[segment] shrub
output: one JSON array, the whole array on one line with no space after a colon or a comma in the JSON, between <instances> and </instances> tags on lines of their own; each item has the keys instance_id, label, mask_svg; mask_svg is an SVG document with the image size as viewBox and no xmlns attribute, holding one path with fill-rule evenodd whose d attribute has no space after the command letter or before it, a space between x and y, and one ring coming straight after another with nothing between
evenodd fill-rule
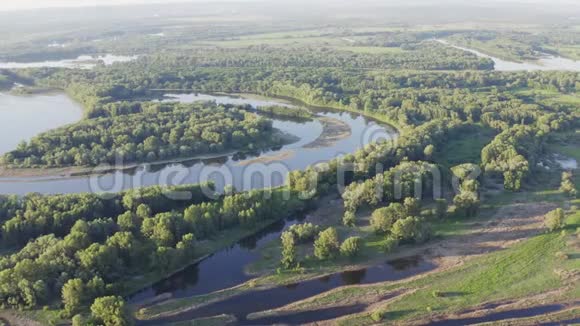
<instances>
[{"instance_id":1,"label":"shrub","mask_svg":"<svg viewBox=\"0 0 580 326\"><path fill-rule=\"evenodd\" d=\"M374 322L378 322L382 321L383 317L383 313L379 311L376 311L372 313L370 317Z\"/></svg>"},{"instance_id":2,"label":"shrub","mask_svg":"<svg viewBox=\"0 0 580 326\"><path fill-rule=\"evenodd\" d=\"M430 228L423 218L410 216L406 218L399 220L393 225L391 232L393 237L401 241L414 241L420 243L427 241L430 237Z\"/></svg>"},{"instance_id":3,"label":"shrub","mask_svg":"<svg viewBox=\"0 0 580 326\"><path fill-rule=\"evenodd\" d=\"M472 217L476 215L479 209L480 203L477 192L471 191L462 191L454 197L453 201L457 209L457 212L464 214L468 217Z\"/></svg>"},{"instance_id":4,"label":"shrub","mask_svg":"<svg viewBox=\"0 0 580 326\"><path fill-rule=\"evenodd\" d=\"M346 211L343 218L343 224L346 226L350 227L354 227L356 223L356 217L354 212L350 211Z\"/></svg>"},{"instance_id":5,"label":"shrub","mask_svg":"<svg viewBox=\"0 0 580 326\"><path fill-rule=\"evenodd\" d=\"M118 296L109 296L105 297L97 298L91 306L90 308L92 315L97 321L100 324L107 326L127 326L132 324L132 317L122 297Z\"/></svg>"},{"instance_id":6,"label":"shrub","mask_svg":"<svg viewBox=\"0 0 580 326\"><path fill-rule=\"evenodd\" d=\"M404 208L401 204L397 203L393 203L386 207L380 208L376 210L372 213L370 223L375 233L388 233L391 229L393 225L396 221L404 216Z\"/></svg>"},{"instance_id":7,"label":"shrub","mask_svg":"<svg viewBox=\"0 0 580 326\"><path fill-rule=\"evenodd\" d=\"M421 203L418 199L411 197L409 197L404 199L404 203L403 204L405 212L405 216L419 216L421 213Z\"/></svg>"},{"instance_id":8,"label":"shrub","mask_svg":"<svg viewBox=\"0 0 580 326\"><path fill-rule=\"evenodd\" d=\"M341 255L348 257L355 257L360 251L361 242L361 238L359 237L349 237L342 243L340 247L340 251Z\"/></svg>"},{"instance_id":9,"label":"shrub","mask_svg":"<svg viewBox=\"0 0 580 326\"><path fill-rule=\"evenodd\" d=\"M305 223L303 224L299 224L293 225L289 228L289 232L293 233L295 240L299 243L304 243L308 242L313 241L316 236L319 232L320 227L311 223Z\"/></svg>"},{"instance_id":10,"label":"shrub","mask_svg":"<svg viewBox=\"0 0 580 326\"><path fill-rule=\"evenodd\" d=\"M576 197L577 193L577 191L572 179L573 177L572 173L570 172L563 172L562 175L562 179L561 183L560 190L561 191L565 193L571 197Z\"/></svg>"},{"instance_id":11,"label":"shrub","mask_svg":"<svg viewBox=\"0 0 580 326\"><path fill-rule=\"evenodd\" d=\"M563 210L560 208L558 208L554 210L545 215L545 221L544 221L547 228L550 232L552 232L560 229L563 228L564 224L565 215Z\"/></svg>"},{"instance_id":12,"label":"shrub","mask_svg":"<svg viewBox=\"0 0 580 326\"><path fill-rule=\"evenodd\" d=\"M317 258L321 260L330 258L334 257L336 253L339 249L339 244L337 230L331 227L321 232L314 244L314 254Z\"/></svg>"},{"instance_id":13,"label":"shrub","mask_svg":"<svg viewBox=\"0 0 580 326\"><path fill-rule=\"evenodd\" d=\"M287 231L282 233L281 237L282 247L281 260L281 264L284 268L289 269L296 265L296 252L294 236L292 232Z\"/></svg>"}]
</instances>

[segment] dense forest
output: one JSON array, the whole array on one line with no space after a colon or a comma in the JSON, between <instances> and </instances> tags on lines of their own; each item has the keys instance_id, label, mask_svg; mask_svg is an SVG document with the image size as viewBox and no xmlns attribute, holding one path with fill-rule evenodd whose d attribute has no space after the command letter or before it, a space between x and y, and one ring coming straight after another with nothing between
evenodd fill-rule
<instances>
[{"instance_id":1,"label":"dense forest","mask_svg":"<svg viewBox=\"0 0 580 326\"><path fill-rule=\"evenodd\" d=\"M61 309L62 318L73 318L77 325L89 324L88 316L106 325L125 325L125 321L105 321L108 310L126 314L122 297L135 290L135 279L157 280L208 253L199 249L220 235L233 230L251 230L314 207L326 194L340 195L345 209L340 219L347 227L356 227L360 211L371 210L370 226L376 239L385 240L386 253L400 244L423 243L431 238L430 220L421 215L421 205L434 205L434 216L444 220L451 204L458 219L476 215L482 205L481 190L483 182L496 182L507 191L520 192L548 151L546 144L555 134L579 128L580 112L573 103L546 101L543 95L565 96L580 93L580 74L571 72L493 72L493 61L430 41L434 38L449 37L458 42L507 43L502 49L507 55L530 59L550 50L537 44L561 45L569 39L545 32L537 35L480 31L451 30L440 32L341 32L340 37L354 37L352 44L342 47L294 45L282 47L265 44L235 47L204 46L172 50L144 55L132 62L98 67L90 70L49 68L26 69L0 74L0 89L8 89L16 79L33 81L36 86L62 89L84 106L85 118L77 123L40 134L2 157L2 165L14 167L94 166L122 159L124 163L166 160L232 151L253 150L283 144L285 140L264 116L281 116L293 119L312 119L315 114L306 108L223 106L212 103L179 104L152 100L165 91L250 93L287 98L311 105L359 113L396 126L401 135L396 141L372 142L357 151L304 170L291 172L284 187L243 192L227 189L224 194L205 194L201 188L213 188L210 184L142 188L103 197L97 194L0 196L1 249L0 264L0 303L3 308L36 309L45 305ZM336 229L306 224L291 227L281 237L282 267L286 270L301 269L295 246L312 242L314 258L321 260L355 256L361 249L361 238L349 237L341 244ZM481 149L477 163L448 166L435 161L434 154L453 140L470 138L475 127L483 129L492 137ZM220 30L205 30L212 40L229 34L234 42L240 34L230 26ZM455 177L461 181L456 194L446 194L448 182ZM190 192L190 199L181 201L170 200L169 192ZM75 55L80 48L46 53L45 57ZM564 174L561 187L573 194L572 175ZM380 49L384 52L355 52L361 46ZM485 175L469 179L469 172L481 168ZM15 59L33 58L44 54L14 54ZM435 180L434 170L442 171L443 186ZM150 44L170 44L157 40Z\"/></svg>"},{"instance_id":2,"label":"dense forest","mask_svg":"<svg viewBox=\"0 0 580 326\"><path fill-rule=\"evenodd\" d=\"M173 187L149 187L112 195L105 199L95 194L44 196L32 194L23 198L0 196L0 214L3 218L2 241L4 245L17 246L21 249L0 258L0 302L4 308L29 308L49 304L59 297L62 304L64 317L71 317L78 313L85 313L90 305L110 296L127 293L127 285L133 276L157 274L162 275L188 264L196 255L197 242L210 238L217 232L236 227L248 228L265 221L293 215L307 208L310 201L299 200L297 194L283 188L236 194L232 193L217 197L204 195L202 188L211 188L211 184ZM173 192L187 192L191 198L186 201L172 201L168 195Z\"/></svg>"},{"instance_id":3,"label":"dense forest","mask_svg":"<svg viewBox=\"0 0 580 326\"><path fill-rule=\"evenodd\" d=\"M271 121L235 108L226 108L209 103L188 105L173 103L135 103L107 106L114 117L83 120L79 123L42 134L34 138L30 142L20 144L17 149L4 155L2 159L4 164L24 167L45 166L49 167L72 166L94 166L104 163L113 164L119 160L125 163L140 162L150 162L211 153L222 153L228 150L252 150L283 144L283 136L274 132Z\"/></svg>"}]
</instances>

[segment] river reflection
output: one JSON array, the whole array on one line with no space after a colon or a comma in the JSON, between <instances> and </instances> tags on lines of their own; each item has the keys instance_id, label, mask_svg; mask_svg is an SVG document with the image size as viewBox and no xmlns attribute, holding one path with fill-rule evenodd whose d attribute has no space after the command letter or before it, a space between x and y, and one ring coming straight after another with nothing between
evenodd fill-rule
<instances>
[{"instance_id":1,"label":"river reflection","mask_svg":"<svg viewBox=\"0 0 580 326\"><path fill-rule=\"evenodd\" d=\"M82 118L82 108L63 93L55 93L35 95L14 95L0 92L0 155L15 149L20 142L24 140L27 141L39 133L58 127L78 121Z\"/></svg>"},{"instance_id":2,"label":"river reflection","mask_svg":"<svg viewBox=\"0 0 580 326\"><path fill-rule=\"evenodd\" d=\"M288 172L295 170L303 170L309 166L328 161L337 157L354 152L365 145L378 139L393 139L398 135L393 128L380 125L358 114L332 111L324 111L316 110L317 116L343 125L350 129L350 133L333 142L311 147L324 131L324 127L318 119L310 121L295 121L284 119L273 119L274 128L298 137L298 141L291 144L254 153L242 153L226 155L210 158L187 160L178 163L142 164L129 169L115 170L96 176L78 175L70 177L0 179L0 193L17 194L21 195L31 192L36 192L45 194L91 192L115 192L137 187L155 185L193 184L212 180L220 188L227 184L233 184L237 190L245 190L278 186L284 183ZM238 104L261 105L270 105L275 102L284 105L291 105L283 101L277 102L273 99L260 99L233 97L224 95L190 94L178 95L174 93L169 100L179 99L184 102L192 102L199 99L206 100L211 99L224 104L230 100Z\"/></svg>"},{"instance_id":3,"label":"river reflection","mask_svg":"<svg viewBox=\"0 0 580 326\"><path fill-rule=\"evenodd\" d=\"M488 55L476 50L460 46L454 45L444 40L436 40L436 41L454 48L475 54L479 57L492 59L494 63L494 69L498 71L576 71L580 71L580 62L565 58L551 55L546 55L538 60L534 61L518 62L507 61L499 58Z\"/></svg>"},{"instance_id":4,"label":"river reflection","mask_svg":"<svg viewBox=\"0 0 580 326\"><path fill-rule=\"evenodd\" d=\"M99 63L103 63L105 65L110 65L119 62L127 62L135 60L138 56L124 56L118 55L107 54L103 55L97 55L93 56L89 55L82 55L74 59L70 59L36 62L0 62L0 69L14 69L37 68L69 68L92 69Z\"/></svg>"}]
</instances>

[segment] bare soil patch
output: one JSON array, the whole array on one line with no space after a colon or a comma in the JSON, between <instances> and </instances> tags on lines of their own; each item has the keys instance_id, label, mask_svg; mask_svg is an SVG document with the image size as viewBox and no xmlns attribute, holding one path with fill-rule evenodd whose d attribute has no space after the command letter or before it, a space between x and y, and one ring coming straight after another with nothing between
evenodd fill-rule
<instances>
[{"instance_id":1,"label":"bare soil patch","mask_svg":"<svg viewBox=\"0 0 580 326\"><path fill-rule=\"evenodd\" d=\"M323 130L321 134L317 139L310 143L305 145L304 148L313 149L328 147L333 145L339 141L348 137L351 136L352 132L348 124L340 120L332 118L326 117L322 117L317 120L320 121L323 126Z\"/></svg>"},{"instance_id":2,"label":"bare soil patch","mask_svg":"<svg viewBox=\"0 0 580 326\"><path fill-rule=\"evenodd\" d=\"M269 163L281 161L294 157L295 153L294 151L288 150L286 151L281 151L274 155L270 155L262 156L252 159L242 161L237 163L237 165L242 166L247 166L256 163Z\"/></svg>"},{"instance_id":3,"label":"bare soil patch","mask_svg":"<svg viewBox=\"0 0 580 326\"><path fill-rule=\"evenodd\" d=\"M0 312L0 322L2 322L8 326L42 326L42 324L41 323L25 317L16 315L12 312L8 311L4 311Z\"/></svg>"}]
</instances>

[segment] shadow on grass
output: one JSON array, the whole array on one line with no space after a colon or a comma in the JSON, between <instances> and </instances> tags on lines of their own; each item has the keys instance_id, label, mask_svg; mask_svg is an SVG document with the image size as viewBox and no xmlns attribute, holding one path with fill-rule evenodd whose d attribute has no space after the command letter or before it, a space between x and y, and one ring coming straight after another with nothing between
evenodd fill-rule
<instances>
[{"instance_id":1,"label":"shadow on grass","mask_svg":"<svg viewBox=\"0 0 580 326\"><path fill-rule=\"evenodd\" d=\"M402 318L415 312L417 311L414 309L408 309L406 310L386 311L381 313L381 321L397 320Z\"/></svg>"},{"instance_id":2,"label":"shadow on grass","mask_svg":"<svg viewBox=\"0 0 580 326\"><path fill-rule=\"evenodd\" d=\"M326 320L338 318L344 316L362 312L365 309L366 305L362 304L357 305L343 306L312 310L276 316L272 316L243 321L239 324L258 325L269 325L281 323L288 324L301 324L309 322L318 322Z\"/></svg>"},{"instance_id":3,"label":"shadow on grass","mask_svg":"<svg viewBox=\"0 0 580 326\"><path fill-rule=\"evenodd\" d=\"M568 254L567 257L569 260L575 260L580 259L580 253L571 253L573 254Z\"/></svg>"}]
</instances>

